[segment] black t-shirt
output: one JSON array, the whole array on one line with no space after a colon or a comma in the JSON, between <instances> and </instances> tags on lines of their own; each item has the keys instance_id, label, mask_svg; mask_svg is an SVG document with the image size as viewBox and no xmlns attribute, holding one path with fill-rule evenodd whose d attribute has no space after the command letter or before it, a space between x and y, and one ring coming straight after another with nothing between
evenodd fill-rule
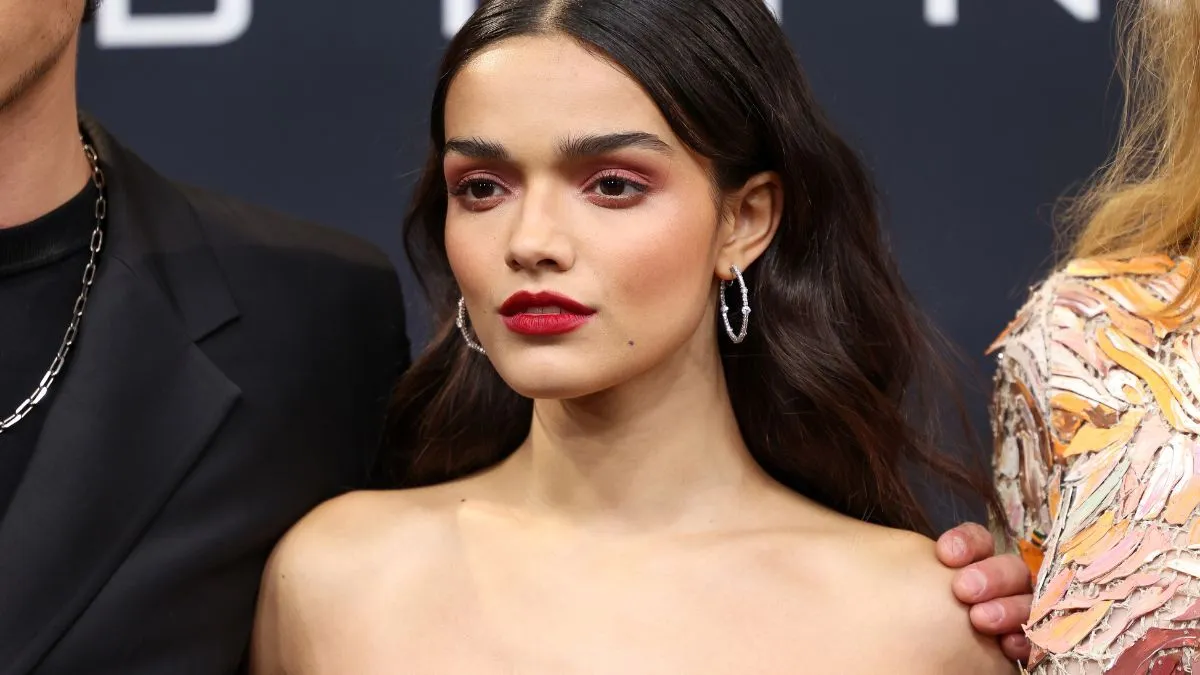
<instances>
[{"instance_id":1,"label":"black t-shirt","mask_svg":"<svg viewBox=\"0 0 1200 675\"><path fill-rule=\"evenodd\" d=\"M68 328L89 256L89 245L95 225L94 210L97 190L90 182L79 194L52 212L30 223L0 230L0 419L7 418L33 393L52 364ZM0 433L0 519L4 516L32 456L49 408L72 361L69 354L66 364L46 396L30 413L13 427Z\"/></svg>"}]
</instances>

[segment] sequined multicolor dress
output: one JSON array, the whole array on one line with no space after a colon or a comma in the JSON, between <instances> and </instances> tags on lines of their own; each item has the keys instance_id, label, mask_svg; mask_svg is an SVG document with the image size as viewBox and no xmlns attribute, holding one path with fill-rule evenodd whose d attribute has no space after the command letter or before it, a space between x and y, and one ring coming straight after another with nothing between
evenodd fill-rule
<instances>
[{"instance_id":1,"label":"sequined multicolor dress","mask_svg":"<svg viewBox=\"0 0 1200 675\"><path fill-rule=\"evenodd\" d=\"M1042 284L991 349L1000 355L992 414L996 442L995 475L1009 524L1018 535L1022 554L1036 574L1035 599L1027 631L1034 648L1028 671L1039 675L1089 673L1165 675L1200 672L1200 417L1200 325L1195 317L1172 318L1155 315L1182 287L1194 268L1190 260L1159 256L1120 261L1075 260Z\"/></svg>"}]
</instances>

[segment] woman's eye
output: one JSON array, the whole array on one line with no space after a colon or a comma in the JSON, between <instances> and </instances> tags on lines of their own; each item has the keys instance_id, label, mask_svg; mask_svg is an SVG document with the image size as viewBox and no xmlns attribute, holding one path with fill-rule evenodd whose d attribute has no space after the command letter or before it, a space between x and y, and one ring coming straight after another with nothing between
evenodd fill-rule
<instances>
[{"instance_id":1,"label":"woman's eye","mask_svg":"<svg viewBox=\"0 0 1200 675\"><path fill-rule=\"evenodd\" d=\"M627 179L618 177L605 177L600 179L594 184L593 189L597 194L603 197L614 198L629 198L638 196L646 191L646 187Z\"/></svg>"},{"instance_id":2,"label":"woman's eye","mask_svg":"<svg viewBox=\"0 0 1200 675\"><path fill-rule=\"evenodd\" d=\"M601 181L599 185L601 194L608 196L622 196L630 185L622 179L609 178Z\"/></svg>"},{"instance_id":3,"label":"woman's eye","mask_svg":"<svg viewBox=\"0 0 1200 675\"><path fill-rule=\"evenodd\" d=\"M467 195L473 199L481 200L499 196L499 186L490 181L482 180L473 180L468 183L465 191Z\"/></svg>"},{"instance_id":4,"label":"woman's eye","mask_svg":"<svg viewBox=\"0 0 1200 675\"><path fill-rule=\"evenodd\" d=\"M499 205L508 192L504 186L495 180L482 177L474 177L460 181L448 192L466 209L472 211L485 211Z\"/></svg>"}]
</instances>

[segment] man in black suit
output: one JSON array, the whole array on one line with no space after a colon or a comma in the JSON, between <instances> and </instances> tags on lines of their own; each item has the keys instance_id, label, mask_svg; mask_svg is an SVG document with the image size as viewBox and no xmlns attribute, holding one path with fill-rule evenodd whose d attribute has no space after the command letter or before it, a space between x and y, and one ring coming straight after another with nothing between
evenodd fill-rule
<instances>
[{"instance_id":1,"label":"man in black suit","mask_svg":"<svg viewBox=\"0 0 1200 675\"><path fill-rule=\"evenodd\" d=\"M394 269L381 253L358 240L167 181L76 110L74 77L83 0L0 0L0 674L212 674L233 672L245 654L262 567L274 544L289 526L322 500L366 484L391 383L408 361L401 293Z\"/></svg>"},{"instance_id":2,"label":"man in black suit","mask_svg":"<svg viewBox=\"0 0 1200 675\"><path fill-rule=\"evenodd\" d=\"M156 173L89 119L78 117L74 84L78 35L87 0L0 0L0 675L224 675L238 671L247 649L262 568L273 546L288 528L320 501L367 484L392 380L409 362L401 294L395 273L383 254L358 240L171 182ZM944 563L977 571L986 588L970 593L961 575L955 590L966 603L997 599L1008 617L975 624L996 635L1015 630L1028 603L1027 584L1019 559L993 557L987 532L976 528L952 533L940 543Z\"/></svg>"}]
</instances>

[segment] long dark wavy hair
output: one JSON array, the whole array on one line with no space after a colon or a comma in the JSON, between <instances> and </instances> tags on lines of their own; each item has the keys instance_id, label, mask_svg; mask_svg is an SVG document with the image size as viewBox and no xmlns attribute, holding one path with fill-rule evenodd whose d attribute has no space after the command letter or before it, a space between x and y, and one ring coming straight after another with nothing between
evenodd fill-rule
<instances>
[{"instance_id":1,"label":"long dark wavy hair","mask_svg":"<svg viewBox=\"0 0 1200 675\"><path fill-rule=\"evenodd\" d=\"M450 44L441 67L431 111L431 151L404 227L407 255L429 298L437 326L433 340L396 387L388 426L386 463L395 487L417 487L452 480L498 464L516 450L530 431L533 403L510 389L485 358L470 351L453 325L459 291L449 265L443 236L449 198L442 172L445 100L452 79L477 52L508 38L544 34L565 35L621 67L646 90L679 138L713 163L716 188L734 191L759 172L777 171L785 192L781 225L770 247L745 274L755 312L749 336L738 346L721 338L722 363L740 431L755 460L778 482L842 513L871 522L932 534L931 522L904 476L923 467L963 492L996 504L988 479L936 450L933 406L919 398L921 374L939 362L927 328L897 272L881 236L876 195L861 163L819 111L783 30L761 0L494 0L483 3Z\"/></svg>"}]
</instances>

